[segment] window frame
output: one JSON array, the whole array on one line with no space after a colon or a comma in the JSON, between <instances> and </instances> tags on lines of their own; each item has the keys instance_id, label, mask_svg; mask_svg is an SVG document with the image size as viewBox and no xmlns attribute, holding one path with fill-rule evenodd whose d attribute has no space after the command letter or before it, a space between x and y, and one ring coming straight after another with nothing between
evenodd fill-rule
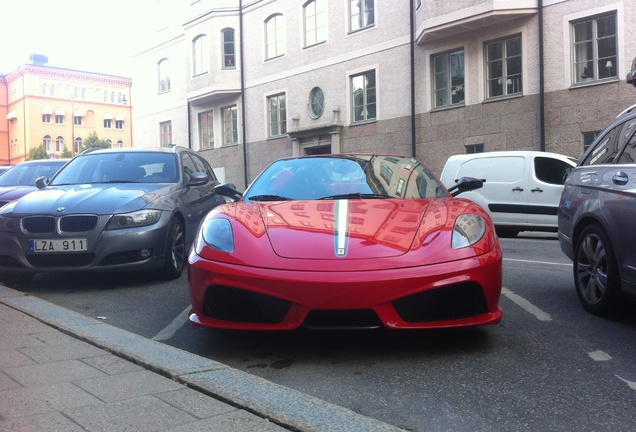
<instances>
[{"instance_id":1,"label":"window frame","mask_svg":"<svg viewBox=\"0 0 636 432\"><path fill-rule=\"evenodd\" d=\"M448 51L432 55L431 60L432 88L431 96L433 97L432 104L433 109L444 108L455 106L463 106L465 103L465 51L463 47L458 49ZM453 62L451 56L461 52L461 84L453 85ZM446 86L438 89L438 75L440 78L443 73ZM444 62L445 69L441 70L437 69L439 59ZM443 90L443 99L439 99L438 94ZM457 102L452 102L455 95L458 99Z\"/></svg>"},{"instance_id":2,"label":"window frame","mask_svg":"<svg viewBox=\"0 0 636 432\"><path fill-rule=\"evenodd\" d=\"M236 105L229 106L221 107L222 120L223 145L234 145L238 144L238 110ZM227 116L228 112L230 114L229 121ZM230 136L230 140L228 140L228 136Z\"/></svg>"},{"instance_id":3,"label":"window frame","mask_svg":"<svg viewBox=\"0 0 636 432\"><path fill-rule=\"evenodd\" d=\"M516 34L497 39L488 41L484 43L485 90L485 95L487 100L523 95L523 42L521 34ZM501 57L490 59L491 50L489 48L495 45L501 45ZM510 65L508 64L518 58L519 59L518 72L509 73ZM508 44L518 39L518 53L508 54L511 48ZM495 79L501 91L501 94L492 94L491 83L495 83ZM500 76L491 76L492 69L500 62ZM518 78L518 83L513 80Z\"/></svg>"},{"instance_id":4,"label":"window frame","mask_svg":"<svg viewBox=\"0 0 636 432\"><path fill-rule=\"evenodd\" d=\"M205 149L214 148L214 110L209 110L207 111L199 112L197 116L198 121L198 125L199 145L201 149Z\"/></svg>"},{"instance_id":5,"label":"window frame","mask_svg":"<svg viewBox=\"0 0 636 432\"><path fill-rule=\"evenodd\" d=\"M209 56L209 44L207 35L201 33L192 40L192 77L203 75L209 72L210 57Z\"/></svg>"},{"instance_id":6,"label":"window frame","mask_svg":"<svg viewBox=\"0 0 636 432\"><path fill-rule=\"evenodd\" d=\"M170 67L170 60L167 58L163 58L157 63L158 67L158 94L166 93L171 91L171 85L169 69ZM108 94L104 93L104 98L106 102L107 99L107 95Z\"/></svg>"},{"instance_id":7,"label":"window frame","mask_svg":"<svg viewBox=\"0 0 636 432\"><path fill-rule=\"evenodd\" d=\"M325 0L310 0L303 4L303 24L304 46L306 48L326 42L327 38L328 19L327 14L327 6ZM321 25L321 18L325 25Z\"/></svg>"},{"instance_id":8,"label":"window frame","mask_svg":"<svg viewBox=\"0 0 636 432\"><path fill-rule=\"evenodd\" d=\"M232 28L226 28L221 31L222 37L221 39L222 43L222 48L223 64L222 68L228 69L232 69L236 68L236 51L235 30ZM228 41L227 36L231 34L231 41Z\"/></svg>"},{"instance_id":9,"label":"window frame","mask_svg":"<svg viewBox=\"0 0 636 432\"><path fill-rule=\"evenodd\" d=\"M572 81L572 85L580 85L618 79L618 69L617 67L619 59L618 52L618 18L616 10L605 13L570 21L570 38ZM613 34L599 36L599 21L603 20L611 18L613 27ZM591 38L577 41L577 26L591 24ZM602 57L600 53L603 42L607 42L614 45L604 48L613 50L613 54L605 52ZM578 58L580 52L583 54L579 47L584 48L587 46L586 59L582 59ZM606 74L601 73L605 70Z\"/></svg>"},{"instance_id":10,"label":"window frame","mask_svg":"<svg viewBox=\"0 0 636 432\"><path fill-rule=\"evenodd\" d=\"M269 16L265 21L265 60L271 60L285 55L286 53L285 47L286 43L285 21L282 13L278 13Z\"/></svg>"},{"instance_id":11,"label":"window frame","mask_svg":"<svg viewBox=\"0 0 636 432\"><path fill-rule=\"evenodd\" d=\"M349 29L351 33L363 30L375 26L375 0L347 0L348 7ZM357 7L360 12L354 14L354 7Z\"/></svg>"},{"instance_id":12,"label":"window frame","mask_svg":"<svg viewBox=\"0 0 636 432\"><path fill-rule=\"evenodd\" d=\"M160 136L160 147L166 147L172 143L172 120L167 120L169 121L159 122Z\"/></svg>"},{"instance_id":13,"label":"window frame","mask_svg":"<svg viewBox=\"0 0 636 432\"><path fill-rule=\"evenodd\" d=\"M286 104L286 92L281 92L267 96L267 110L268 138L277 138L286 135L287 131ZM273 101L277 101L277 107L273 107Z\"/></svg>"},{"instance_id":14,"label":"window frame","mask_svg":"<svg viewBox=\"0 0 636 432\"><path fill-rule=\"evenodd\" d=\"M377 121L378 116L377 111L377 74L375 68L362 72L350 75L349 81L350 89L350 95L351 123L354 124L366 123L368 122ZM361 89L362 93L362 105L356 105L356 96L355 94L357 90L355 80L360 77L364 77L363 84ZM368 78L372 76L374 82L372 87L367 86ZM357 107L362 107L360 113L363 117L359 119L356 113ZM369 115L369 109L372 105L373 109L373 115ZM370 97L373 101L369 102Z\"/></svg>"}]
</instances>

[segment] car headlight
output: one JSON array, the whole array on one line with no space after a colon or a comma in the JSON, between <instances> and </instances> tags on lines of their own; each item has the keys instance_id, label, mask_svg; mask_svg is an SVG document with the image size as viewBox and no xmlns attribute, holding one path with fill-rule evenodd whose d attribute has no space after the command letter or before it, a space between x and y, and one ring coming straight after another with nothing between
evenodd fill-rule
<instances>
[{"instance_id":1,"label":"car headlight","mask_svg":"<svg viewBox=\"0 0 636 432\"><path fill-rule=\"evenodd\" d=\"M9 232L14 232L14 223L13 219L0 216L0 231Z\"/></svg>"},{"instance_id":2,"label":"car headlight","mask_svg":"<svg viewBox=\"0 0 636 432\"><path fill-rule=\"evenodd\" d=\"M478 242L484 236L486 229L486 222L483 217L472 214L463 214L458 216L455 222L452 237L452 249L458 249L470 246Z\"/></svg>"},{"instance_id":3,"label":"car headlight","mask_svg":"<svg viewBox=\"0 0 636 432\"><path fill-rule=\"evenodd\" d=\"M206 243L208 245L214 249L224 252L230 253L234 251L234 240L233 231L230 222L226 219L219 218L207 220L202 224L201 232L203 239Z\"/></svg>"},{"instance_id":4,"label":"car headlight","mask_svg":"<svg viewBox=\"0 0 636 432\"><path fill-rule=\"evenodd\" d=\"M160 210L146 209L128 213L116 214L112 216L106 228L108 230L122 229L146 226L154 224L160 219L162 211Z\"/></svg>"}]
</instances>

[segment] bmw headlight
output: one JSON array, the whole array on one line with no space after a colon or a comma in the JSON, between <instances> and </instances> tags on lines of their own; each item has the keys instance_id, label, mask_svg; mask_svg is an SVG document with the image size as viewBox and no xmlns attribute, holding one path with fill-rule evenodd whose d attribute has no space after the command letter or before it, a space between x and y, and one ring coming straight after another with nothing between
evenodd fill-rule
<instances>
[{"instance_id":1,"label":"bmw headlight","mask_svg":"<svg viewBox=\"0 0 636 432\"><path fill-rule=\"evenodd\" d=\"M226 219L219 218L215 219L211 219L207 220L203 223L201 231L203 239L206 243L208 245L214 249L224 252L230 253L234 251L234 240L233 231L230 222Z\"/></svg>"},{"instance_id":2,"label":"bmw headlight","mask_svg":"<svg viewBox=\"0 0 636 432\"><path fill-rule=\"evenodd\" d=\"M486 229L486 222L483 217L472 214L463 214L458 216L455 222L452 237L452 249L458 249L470 246L478 242L484 236Z\"/></svg>"},{"instance_id":3,"label":"bmw headlight","mask_svg":"<svg viewBox=\"0 0 636 432\"><path fill-rule=\"evenodd\" d=\"M162 211L160 210L146 209L128 213L114 214L108 224L106 229L110 230L130 228L146 226L154 224L159 221Z\"/></svg>"}]
</instances>

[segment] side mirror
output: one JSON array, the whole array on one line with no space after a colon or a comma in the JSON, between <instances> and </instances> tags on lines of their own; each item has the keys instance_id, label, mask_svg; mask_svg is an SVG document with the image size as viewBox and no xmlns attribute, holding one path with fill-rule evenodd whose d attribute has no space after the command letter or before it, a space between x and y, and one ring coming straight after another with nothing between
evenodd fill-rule
<instances>
[{"instance_id":1,"label":"side mirror","mask_svg":"<svg viewBox=\"0 0 636 432\"><path fill-rule=\"evenodd\" d=\"M191 177L188 183L189 186L198 186L203 185L209 182L209 178L207 174L199 172L194 172L191 176Z\"/></svg>"},{"instance_id":2,"label":"side mirror","mask_svg":"<svg viewBox=\"0 0 636 432\"><path fill-rule=\"evenodd\" d=\"M483 181L475 178L469 177L463 177L459 179L455 185L448 189L452 196L454 197L464 192L475 190L483 187Z\"/></svg>"},{"instance_id":3,"label":"side mirror","mask_svg":"<svg viewBox=\"0 0 636 432\"><path fill-rule=\"evenodd\" d=\"M49 181L49 178L44 176L40 177L38 177L35 182L35 186L39 189L43 189L44 188L48 185Z\"/></svg>"},{"instance_id":4,"label":"side mirror","mask_svg":"<svg viewBox=\"0 0 636 432\"><path fill-rule=\"evenodd\" d=\"M236 186L231 183L224 183L217 185L214 189L217 194L228 197L234 200L240 200L244 194L236 190Z\"/></svg>"}]
</instances>

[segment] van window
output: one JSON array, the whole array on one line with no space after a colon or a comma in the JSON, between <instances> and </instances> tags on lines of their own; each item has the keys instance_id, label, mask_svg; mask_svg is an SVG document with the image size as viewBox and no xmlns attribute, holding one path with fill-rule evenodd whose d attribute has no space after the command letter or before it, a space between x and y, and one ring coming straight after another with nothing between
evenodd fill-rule
<instances>
[{"instance_id":1,"label":"van window","mask_svg":"<svg viewBox=\"0 0 636 432\"><path fill-rule=\"evenodd\" d=\"M547 157L536 157L534 160L535 173L537 180L550 184L563 185L566 174L572 169L571 165L561 160Z\"/></svg>"},{"instance_id":2,"label":"van window","mask_svg":"<svg viewBox=\"0 0 636 432\"><path fill-rule=\"evenodd\" d=\"M466 177L471 177L479 179L485 182L488 168L489 158L476 158L467 161L462 164L459 169L454 179L455 183L459 178Z\"/></svg>"},{"instance_id":3,"label":"van window","mask_svg":"<svg viewBox=\"0 0 636 432\"><path fill-rule=\"evenodd\" d=\"M509 156L504 156L502 157L497 157L491 158L490 166L489 167L486 182L509 183L514 183L523 179L524 175L525 161L525 157Z\"/></svg>"}]
</instances>

